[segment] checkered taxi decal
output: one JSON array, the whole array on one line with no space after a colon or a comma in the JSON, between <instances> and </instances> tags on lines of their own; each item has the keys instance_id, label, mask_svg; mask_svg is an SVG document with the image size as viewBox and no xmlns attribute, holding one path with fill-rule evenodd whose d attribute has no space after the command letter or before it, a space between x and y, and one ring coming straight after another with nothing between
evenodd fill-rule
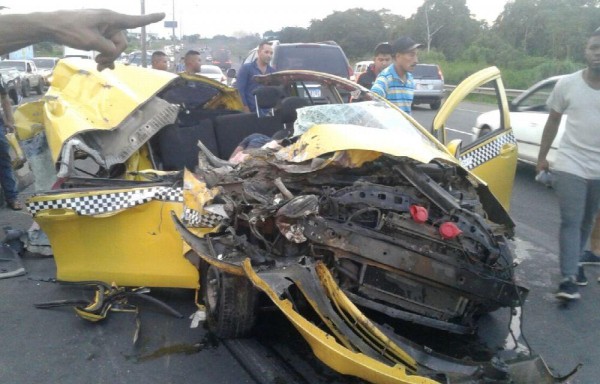
<instances>
[{"instance_id":1,"label":"checkered taxi decal","mask_svg":"<svg viewBox=\"0 0 600 384\"><path fill-rule=\"evenodd\" d=\"M92 195L42 201L34 201L27 204L27 207L30 213L35 216L39 211L53 209L72 209L80 215L95 215L113 212L125 209L155 200L174 202L183 202L183 198L181 192L181 188L159 187L151 187L149 188L139 189L120 192Z\"/></svg>"},{"instance_id":2,"label":"checkered taxi decal","mask_svg":"<svg viewBox=\"0 0 600 384\"><path fill-rule=\"evenodd\" d=\"M34 201L27 204L28 211L34 216L41 211L53 209L70 209L84 216L90 216L114 212L149 202L153 200L183 203L182 188L160 187L147 188L111 193L93 195L43 201ZM192 209L186 208L184 212L183 219L186 224L195 227L214 227L224 219L223 216L213 213L200 214L199 212Z\"/></svg>"},{"instance_id":3,"label":"checkered taxi decal","mask_svg":"<svg viewBox=\"0 0 600 384\"><path fill-rule=\"evenodd\" d=\"M186 208L184 214L183 221L187 226L196 227L212 228L215 227L225 219L223 216L213 213L200 214L198 211L192 209Z\"/></svg>"},{"instance_id":4,"label":"checkered taxi decal","mask_svg":"<svg viewBox=\"0 0 600 384\"><path fill-rule=\"evenodd\" d=\"M516 145L516 140L512 131L496 136L493 140L488 142L481 146L460 156L459 157L459 161L464 168L471 170L500 155L501 150L504 145L512 143Z\"/></svg>"}]
</instances>

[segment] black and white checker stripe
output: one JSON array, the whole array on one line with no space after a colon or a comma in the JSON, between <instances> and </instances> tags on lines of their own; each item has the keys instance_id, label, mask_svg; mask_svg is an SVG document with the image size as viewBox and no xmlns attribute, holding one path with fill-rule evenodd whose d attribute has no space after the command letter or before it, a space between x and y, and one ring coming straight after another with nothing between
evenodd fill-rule
<instances>
[{"instance_id":1,"label":"black and white checker stripe","mask_svg":"<svg viewBox=\"0 0 600 384\"><path fill-rule=\"evenodd\" d=\"M213 213L208 212L204 214L192 209L186 208L184 212L183 219L184 223L188 226L195 227L211 228L216 227L220 223L226 218L220 215Z\"/></svg>"},{"instance_id":2,"label":"black and white checker stripe","mask_svg":"<svg viewBox=\"0 0 600 384\"><path fill-rule=\"evenodd\" d=\"M459 156L459 160L462 166L468 170L471 170L500 155L501 150L504 145L511 143L516 144L516 140L512 131L505 133L497 136L491 141L474 150Z\"/></svg>"},{"instance_id":3,"label":"black and white checker stripe","mask_svg":"<svg viewBox=\"0 0 600 384\"><path fill-rule=\"evenodd\" d=\"M182 188L160 187L150 187L118 192L51 200L43 201L36 201L28 202L27 207L30 213L35 216L40 211L52 209L72 209L80 215L95 215L113 212L146 203L152 200L175 202L183 202Z\"/></svg>"}]
</instances>

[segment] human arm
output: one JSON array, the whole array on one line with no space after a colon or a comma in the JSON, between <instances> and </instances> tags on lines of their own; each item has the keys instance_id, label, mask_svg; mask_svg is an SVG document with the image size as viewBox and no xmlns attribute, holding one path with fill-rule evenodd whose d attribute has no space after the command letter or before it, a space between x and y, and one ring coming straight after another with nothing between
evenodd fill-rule
<instances>
[{"instance_id":1,"label":"human arm","mask_svg":"<svg viewBox=\"0 0 600 384\"><path fill-rule=\"evenodd\" d=\"M127 15L108 10L98 9L100 10L64 10L52 12L39 12L28 14L22 14L0 15L0 54L5 54L42 41L48 41L84 50L94 50L100 52L96 57L99 71L105 68L114 68L114 61L124 50L128 46L124 30L139 27L162 20L166 14L158 13L146 15Z\"/></svg>"},{"instance_id":2,"label":"human arm","mask_svg":"<svg viewBox=\"0 0 600 384\"><path fill-rule=\"evenodd\" d=\"M249 69L247 65L242 65L239 70L236 79L236 83L235 85L239 92L240 96L243 106L245 112L250 112L248 105L248 101L246 99L246 89L248 82Z\"/></svg>"},{"instance_id":3,"label":"human arm","mask_svg":"<svg viewBox=\"0 0 600 384\"><path fill-rule=\"evenodd\" d=\"M6 128L7 132L14 132L14 119L12 111L12 105L9 97L4 89L0 84L0 105L1 105L4 117L4 124Z\"/></svg>"},{"instance_id":4,"label":"human arm","mask_svg":"<svg viewBox=\"0 0 600 384\"><path fill-rule=\"evenodd\" d=\"M387 97L387 85L385 81L385 78L381 76L378 76L373 84L370 90L385 98Z\"/></svg>"},{"instance_id":5,"label":"human arm","mask_svg":"<svg viewBox=\"0 0 600 384\"><path fill-rule=\"evenodd\" d=\"M549 164L546 158L549 152L551 145L555 138L557 134L558 130L562 117L562 113L558 112L553 109L551 109L543 131L538 158L536 169L539 172L545 170L549 170Z\"/></svg>"}]
</instances>

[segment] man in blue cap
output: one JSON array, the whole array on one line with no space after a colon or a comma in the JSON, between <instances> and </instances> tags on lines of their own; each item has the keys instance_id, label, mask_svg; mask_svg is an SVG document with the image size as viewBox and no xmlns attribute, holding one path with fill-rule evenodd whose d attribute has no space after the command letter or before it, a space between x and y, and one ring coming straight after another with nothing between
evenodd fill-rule
<instances>
[{"instance_id":1,"label":"man in blue cap","mask_svg":"<svg viewBox=\"0 0 600 384\"><path fill-rule=\"evenodd\" d=\"M384 69L380 72L371 89L374 92L384 97L408 114L411 114L411 107L414 95L415 84L411 73L418 62L418 51L423 45L416 42L411 37L401 37L392 44L392 65Z\"/></svg>"}]
</instances>

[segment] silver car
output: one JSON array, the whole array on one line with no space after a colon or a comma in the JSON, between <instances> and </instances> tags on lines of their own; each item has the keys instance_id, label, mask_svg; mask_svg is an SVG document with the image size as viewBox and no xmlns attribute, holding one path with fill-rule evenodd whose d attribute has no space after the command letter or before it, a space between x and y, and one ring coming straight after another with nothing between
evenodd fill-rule
<instances>
[{"instance_id":1,"label":"silver car","mask_svg":"<svg viewBox=\"0 0 600 384\"><path fill-rule=\"evenodd\" d=\"M415 87L413 105L422 104L429 104L432 110L436 110L440 108L442 99L444 98L444 80L442 72L439 66L435 64L417 64L414 71L412 73L415 83Z\"/></svg>"}]
</instances>

